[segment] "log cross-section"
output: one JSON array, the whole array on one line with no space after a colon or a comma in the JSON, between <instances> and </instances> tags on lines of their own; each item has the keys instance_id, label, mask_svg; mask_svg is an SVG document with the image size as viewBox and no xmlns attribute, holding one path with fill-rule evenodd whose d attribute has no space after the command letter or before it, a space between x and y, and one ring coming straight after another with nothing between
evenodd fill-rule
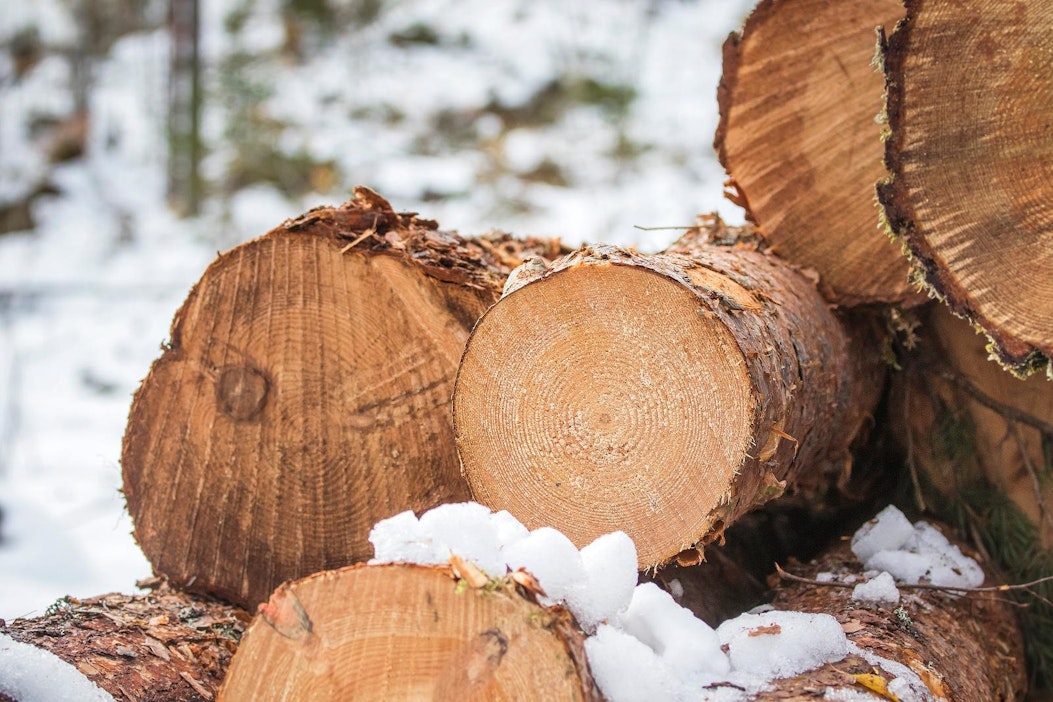
<instances>
[{"instance_id":1,"label":"log cross-section","mask_svg":"<svg viewBox=\"0 0 1053 702\"><path fill-rule=\"evenodd\" d=\"M614 247L586 247L513 284L477 325L468 342L457 377L454 399L455 429L463 468L475 498L494 509L507 509L529 526L555 525L580 546L607 532L622 529L635 539L641 569L666 562L684 550L720 537L724 527L753 507L781 494L786 485L816 488L846 468L848 446L881 388L875 370L864 361L809 279L772 256L746 247L712 246L687 237L663 255L645 256Z\"/></svg>"},{"instance_id":2,"label":"log cross-section","mask_svg":"<svg viewBox=\"0 0 1053 702\"><path fill-rule=\"evenodd\" d=\"M436 223L396 212L379 196L361 187L344 207L316 209L220 256L205 273L175 317L169 345L135 395L122 450L124 486L137 540L158 573L168 576L174 585L216 595L251 609L283 581L372 557L367 535L374 522L406 509L421 510L468 497L454 446L449 405L456 367L471 325L498 296L511 265L518 265L525 246L501 235L471 240L437 230ZM553 254L558 244L535 241L528 252Z\"/></svg>"},{"instance_id":3,"label":"log cross-section","mask_svg":"<svg viewBox=\"0 0 1053 702\"><path fill-rule=\"evenodd\" d=\"M496 581L479 590L454 579L449 568L397 564L380 566L358 566L320 573L280 587L260 610L243 639L219 694L219 700L376 701L403 700L469 701L498 700L601 700L584 659L583 635L563 608L547 610L517 594L511 579Z\"/></svg>"},{"instance_id":4,"label":"log cross-section","mask_svg":"<svg viewBox=\"0 0 1053 702\"><path fill-rule=\"evenodd\" d=\"M741 32L730 35L723 48L723 74L718 90L720 120L715 139L716 152L731 179L732 199L739 200L773 249L787 260L819 271L822 291L832 301L845 306L878 302L915 303L924 299L909 285L907 261L879 228L879 215L874 203L874 185L884 174L878 117L882 109L883 75L872 65L878 25L890 28L903 16L902 0L762 0L748 17Z\"/></svg>"},{"instance_id":5,"label":"log cross-section","mask_svg":"<svg viewBox=\"0 0 1053 702\"><path fill-rule=\"evenodd\" d=\"M1053 28L1053 8L1046 2L991 2L984 0L913 0L907 2L907 16L888 38L883 57L887 81L887 114L891 135L886 144L886 164L890 176L877 190L890 227L908 246L919 279L957 314L969 319L986 333L999 361L1020 376L1043 368L1053 377L1053 231L1050 190L1053 179L1053 61L1050 38Z\"/></svg>"}]
</instances>

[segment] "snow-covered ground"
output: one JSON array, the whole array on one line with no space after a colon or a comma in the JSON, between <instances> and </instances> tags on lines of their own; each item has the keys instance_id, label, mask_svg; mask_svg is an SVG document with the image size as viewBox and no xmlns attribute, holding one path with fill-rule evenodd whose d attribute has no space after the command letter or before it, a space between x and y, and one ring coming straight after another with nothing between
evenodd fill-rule
<instances>
[{"instance_id":1,"label":"snow-covered ground","mask_svg":"<svg viewBox=\"0 0 1053 702\"><path fill-rule=\"evenodd\" d=\"M39 183L45 172L61 194L35 200L36 229L0 237L0 618L40 615L56 598L128 590L151 570L130 536L132 527L120 491L119 449L131 395L165 340L173 313L217 251L257 235L314 205L340 203L354 182L374 187L401 209L414 210L468 234L497 227L518 233L559 234L568 242L605 241L659 250L676 232L642 232L632 225L688 225L696 213L719 210L732 222L742 217L721 195L723 174L712 151L721 42L742 21L753 0L611 0L574 4L543 0L495 3L490 0L407 1L392 5L373 22L334 39L300 63L261 58L259 79L268 83L265 111L285 125L278 136L280 149L336 164L337 184L290 200L270 185L255 184L209 200L201 217L181 220L166 209L164 134L168 40L163 30L146 30L122 37L96 67L86 156L59 166L48 166L28 127L32 117L70 114L70 61L50 54L18 81L7 53L0 54L0 203L10 202ZM217 66L236 50L266 54L283 41L277 1L249 3L226 0L206 5L204 40L210 90L218 92ZM635 98L619 111L599 104L572 106L545 123L506 124L486 105L521 106L557 76L589 76L635 89ZM0 42L33 25L47 45L70 46L77 26L62 0L0 0ZM205 113L206 176L217 181L239 154L222 140L227 109L219 99ZM429 26L439 43L398 47L390 38ZM224 21L234 9L252 8L236 38L224 32ZM450 122L468 124L464 138L444 137L435 130ZM565 184L527 175L553 164Z\"/></svg>"}]
</instances>

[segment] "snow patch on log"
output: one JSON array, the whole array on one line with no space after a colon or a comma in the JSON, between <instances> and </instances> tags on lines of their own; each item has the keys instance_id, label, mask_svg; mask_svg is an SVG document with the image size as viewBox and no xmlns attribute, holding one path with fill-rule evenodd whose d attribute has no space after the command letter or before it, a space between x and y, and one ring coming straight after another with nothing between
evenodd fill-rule
<instances>
[{"instance_id":1,"label":"snow patch on log","mask_svg":"<svg viewBox=\"0 0 1053 702\"><path fill-rule=\"evenodd\" d=\"M113 697L92 682L73 666L46 650L16 641L6 634L0 633L0 692L22 702L113 702Z\"/></svg>"},{"instance_id":2,"label":"snow patch on log","mask_svg":"<svg viewBox=\"0 0 1053 702\"><path fill-rule=\"evenodd\" d=\"M911 693L925 687L910 669L858 648L848 640L841 624L831 615L767 609L749 612L727 621L714 630L653 583L637 584L637 554L632 539L620 531L602 536L579 551L562 532L546 526L530 532L508 512L491 513L475 502L442 506L417 517L408 511L377 523L369 536L377 554L371 563L413 562L432 565L453 560L474 562L492 578L510 572L527 572L535 579L537 600L544 605L565 605L589 636L584 642L590 670L602 693L612 702L647 699L732 701L748 699L771 688L774 680L796 676L854 654L871 658L896 677L890 682L905 694L901 699L926 699ZM856 533L865 553L888 553L891 546L916 549L940 543L926 524L913 525L896 509L890 507ZM865 589L898 592L890 575L885 574L862 585ZM941 546L935 553L945 555L947 550Z\"/></svg>"},{"instance_id":3,"label":"snow patch on log","mask_svg":"<svg viewBox=\"0 0 1053 702\"><path fill-rule=\"evenodd\" d=\"M937 529L927 522L921 521L911 524L900 510L891 504L859 529L852 538L851 549L867 570L884 571L903 583L914 585L923 582L949 588L974 588L982 585L985 577L982 567L973 559L965 555Z\"/></svg>"}]
</instances>

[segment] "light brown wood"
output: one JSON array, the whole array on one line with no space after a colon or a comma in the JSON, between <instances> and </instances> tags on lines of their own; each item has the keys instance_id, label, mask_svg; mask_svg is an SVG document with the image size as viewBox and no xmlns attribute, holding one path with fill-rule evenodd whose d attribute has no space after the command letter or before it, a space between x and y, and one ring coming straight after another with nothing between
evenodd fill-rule
<instances>
[{"instance_id":1,"label":"light brown wood","mask_svg":"<svg viewBox=\"0 0 1053 702\"><path fill-rule=\"evenodd\" d=\"M504 236L470 241L436 229L436 223L397 213L378 195L361 188L345 207L317 209L219 257L207 270L175 317L169 345L135 395L123 449L124 490L135 525L135 537L155 568L178 586L217 595L249 608L265 600L280 582L372 557L367 533L376 521L407 509L422 511L442 503L468 499L454 447L449 406L456 367L471 325L498 296L510 263L519 263L522 246ZM530 250L544 251L551 241Z\"/></svg>"},{"instance_id":2,"label":"light brown wood","mask_svg":"<svg viewBox=\"0 0 1053 702\"><path fill-rule=\"evenodd\" d=\"M881 127L876 118L882 110L883 76L873 65L877 25L892 27L904 14L900 0L762 0L747 19L740 34L731 34L724 46L724 72L718 91L720 121L714 144L731 181L732 199L741 202L775 252L788 260L819 271L823 295L841 305L853 305L878 302L915 303L923 299L909 283L907 261L879 227L878 212L874 204L874 185L883 177Z\"/></svg>"},{"instance_id":3,"label":"light brown wood","mask_svg":"<svg viewBox=\"0 0 1053 702\"><path fill-rule=\"evenodd\" d=\"M585 663L581 634L563 609L547 610L519 595L509 579L477 589L455 579L448 568L401 565L351 567L318 574L280 587L250 625L220 692L219 700L303 700L393 701L398 700L600 700Z\"/></svg>"},{"instance_id":4,"label":"light brown wood","mask_svg":"<svg viewBox=\"0 0 1053 702\"><path fill-rule=\"evenodd\" d=\"M714 246L687 236L666 254L648 257L614 247L586 247L522 279L479 321L468 342L456 380L454 403L456 435L463 468L475 498L494 509L507 509L529 527L556 526L580 547L602 534L623 529L635 540L641 569L664 563L683 551L719 538L724 528L750 509L782 494L786 485L825 490L848 467L848 447L880 390L880 372L867 365L809 280L774 257L743 246Z\"/></svg>"},{"instance_id":5,"label":"light brown wood","mask_svg":"<svg viewBox=\"0 0 1053 702\"><path fill-rule=\"evenodd\" d=\"M1053 351L1053 209L1049 206L1053 164L1050 114L1053 107L1053 54L1049 50L1053 21L1053 8L1048 3L977 0L911 0L905 20L889 38L883 54L888 84L887 111L891 137L886 144L886 164L891 176L878 192L890 226L909 248L919 280L961 316L971 319L992 339L999 361L1019 375L1044 369L1053 376L1048 360Z\"/></svg>"},{"instance_id":6,"label":"light brown wood","mask_svg":"<svg viewBox=\"0 0 1053 702\"><path fill-rule=\"evenodd\" d=\"M203 702L214 699L250 617L248 613L235 607L174 590L164 582L151 582L152 592L140 595L108 594L81 600L67 598L58 602L40 617L0 622L0 631L18 641L45 649L69 663L117 700L184 700L188 702ZM56 696L65 691L55 690Z\"/></svg>"},{"instance_id":7,"label":"light brown wood","mask_svg":"<svg viewBox=\"0 0 1053 702\"><path fill-rule=\"evenodd\" d=\"M959 597L935 590L902 590L899 605L851 600L852 588L836 588L781 581L772 603L776 609L830 614L841 623L850 642L885 659L907 667L917 675L935 700L953 700L961 702L1009 702L1022 698L1027 688L1022 640L1017 619L1011 606L1000 594L991 592ZM790 679L775 681L770 691L759 694L757 700L812 699L816 692L851 691L868 694L863 682L879 682L864 676L877 676L888 683L899 673L885 664L875 664L853 654L846 659ZM835 581L843 583L849 575L862 583L863 567L851 552L847 542L841 542L808 564L788 569L797 575L814 580L819 573L830 573ZM871 692L873 700L890 699Z\"/></svg>"}]
</instances>

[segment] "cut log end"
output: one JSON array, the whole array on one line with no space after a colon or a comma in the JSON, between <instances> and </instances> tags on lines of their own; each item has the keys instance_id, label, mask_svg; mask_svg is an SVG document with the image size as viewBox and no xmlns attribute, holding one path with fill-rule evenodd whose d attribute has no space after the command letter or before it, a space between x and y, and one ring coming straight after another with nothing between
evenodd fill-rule
<instances>
[{"instance_id":1,"label":"cut log end","mask_svg":"<svg viewBox=\"0 0 1053 702\"><path fill-rule=\"evenodd\" d=\"M744 246L713 246L690 238L653 257L611 247L586 247L525 278L484 315L468 340L454 389L454 423L463 471L476 498L493 509L506 509L530 527L556 523L579 547L610 531L623 530L635 540L641 569L666 563L684 550L719 539L725 527L750 510L780 495L787 486L822 492L830 486L830 469L841 471L848 446L876 398L879 384L848 340L846 332L809 280L773 257Z\"/></svg>"},{"instance_id":2,"label":"cut log end","mask_svg":"<svg viewBox=\"0 0 1053 702\"><path fill-rule=\"evenodd\" d=\"M1019 375L1050 368L1053 341L1053 211L1047 206L1053 174L1053 143L1050 139L1049 105L1053 103L1053 58L1044 48L1053 25L1053 14L1039 4L970 1L966 3L909 1L907 16L883 46L887 86L887 113L891 135L886 144L885 160L890 176L878 191L890 228L904 240L911 254L917 278L952 309L984 330L1000 363Z\"/></svg>"},{"instance_id":3,"label":"cut log end","mask_svg":"<svg viewBox=\"0 0 1053 702\"><path fill-rule=\"evenodd\" d=\"M546 525L558 514L560 528L580 547L601 535L631 525L641 565L655 565L668 557L669 543L705 533L715 518L697 505L717 505L726 496L749 444L754 401L742 353L726 327L700 309L696 295L681 284L641 267L608 264L571 266L509 294L481 320L464 354L454 409L460 449L474 496L495 509L510 508L530 528Z\"/></svg>"},{"instance_id":4,"label":"cut log end","mask_svg":"<svg viewBox=\"0 0 1053 702\"><path fill-rule=\"evenodd\" d=\"M569 615L563 610L546 610L518 595L510 584L498 582L492 587L474 589L454 580L447 569L405 565L351 567L319 574L278 588L248 629L220 692L220 700L335 699L369 700L426 699L442 700L527 699L579 700L599 699L582 656L581 634L568 625Z\"/></svg>"},{"instance_id":5,"label":"cut log end","mask_svg":"<svg viewBox=\"0 0 1053 702\"><path fill-rule=\"evenodd\" d=\"M925 299L909 284L907 262L880 231L873 201L874 183L884 175L881 159L880 126L875 119L881 109L882 77L872 66L877 25L892 26L904 14L901 0L768 2L760 2L747 19L741 34L733 34L724 45L722 80L718 89L720 121L714 142L719 158L732 180L736 196L776 252L788 260L818 270L827 299L846 306L878 302L917 304Z\"/></svg>"},{"instance_id":6,"label":"cut log end","mask_svg":"<svg viewBox=\"0 0 1053 702\"><path fill-rule=\"evenodd\" d=\"M423 511L439 504L467 500L469 492L459 470L449 409L455 371L472 324L498 296L504 263L491 260L506 252L500 237L473 242L434 230L434 225L392 212L389 205L366 192L344 207L315 210L217 258L192 291L173 324L171 345L155 364L134 399L122 454L125 492L139 542L155 569L175 584L251 607L264 600L280 582L370 558L369 531L374 522L406 509Z\"/></svg>"}]
</instances>

